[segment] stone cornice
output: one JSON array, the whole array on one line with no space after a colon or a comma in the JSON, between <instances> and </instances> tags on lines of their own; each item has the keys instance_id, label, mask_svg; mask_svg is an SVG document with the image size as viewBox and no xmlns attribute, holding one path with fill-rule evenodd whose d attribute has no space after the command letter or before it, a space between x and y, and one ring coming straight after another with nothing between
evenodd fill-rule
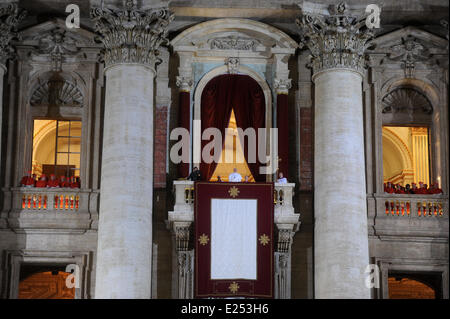
<instances>
[{"instance_id":1,"label":"stone cornice","mask_svg":"<svg viewBox=\"0 0 450 319\"><path fill-rule=\"evenodd\" d=\"M0 7L0 65L4 65L8 59L12 57L14 51L10 45L10 41L17 36L16 29L18 25L26 16L27 12L23 10L20 10L16 3L12 3L5 7Z\"/></svg>"},{"instance_id":2,"label":"stone cornice","mask_svg":"<svg viewBox=\"0 0 450 319\"><path fill-rule=\"evenodd\" d=\"M95 31L101 35L100 39L104 46L104 52L103 57L107 67L117 64L126 63L135 63L144 64L154 68L156 64L160 62L158 49L161 44L169 43L167 36L168 26L175 16L166 8L153 9L142 11L135 8L134 0L127 0L125 3L125 9L121 11L108 9L94 8L91 11L91 17L95 23Z\"/></svg>"},{"instance_id":3,"label":"stone cornice","mask_svg":"<svg viewBox=\"0 0 450 319\"><path fill-rule=\"evenodd\" d=\"M314 73L330 69L341 68L352 69L363 75L366 64L366 60L365 51L368 45L368 41L373 37L373 33L367 28L365 23L366 17L358 17L350 15L345 4L341 3L331 9L329 15L303 12L302 16L295 21L300 29L301 45L306 45L312 54L311 63Z\"/></svg>"}]
</instances>

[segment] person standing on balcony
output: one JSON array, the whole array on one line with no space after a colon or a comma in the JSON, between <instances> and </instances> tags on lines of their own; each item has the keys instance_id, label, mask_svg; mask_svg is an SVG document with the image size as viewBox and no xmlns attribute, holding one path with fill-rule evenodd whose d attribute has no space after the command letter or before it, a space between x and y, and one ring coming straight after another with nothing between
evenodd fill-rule
<instances>
[{"instance_id":1,"label":"person standing on balcony","mask_svg":"<svg viewBox=\"0 0 450 319\"><path fill-rule=\"evenodd\" d=\"M45 174L42 174L39 179L36 183L36 187L39 188L43 188L47 187L47 178Z\"/></svg>"},{"instance_id":2,"label":"person standing on balcony","mask_svg":"<svg viewBox=\"0 0 450 319\"><path fill-rule=\"evenodd\" d=\"M286 183L288 182L286 178L284 176L282 172L279 172L279 177L277 181L277 183Z\"/></svg>"},{"instance_id":3,"label":"person standing on balcony","mask_svg":"<svg viewBox=\"0 0 450 319\"><path fill-rule=\"evenodd\" d=\"M196 167L194 167L192 172L191 173L187 178L188 180L195 181L201 181L202 177L201 175L201 171Z\"/></svg>"},{"instance_id":4,"label":"person standing on balcony","mask_svg":"<svg viewBox=\"0 0 450 319\"><path fill-rule=\"evenodd\" d=\"M61 187L65 188L70 186L69 182L67 181L65 176L61 176L60 179L60 187Z\"/></svg>"},{"instance_id":5,"label":"person standing on balcony","mask_svg":"<svg viewBox=\"0 0 450 319\"><path fill-rule=\"evenodd\" d=\"M237 168L234 168L233 171L234 172L229 175L229 182L241 182L242 180L242 176L237 172Z\"/></svg>"},{"instance_id":6,"label":"person standing on balcony","mask_svg":"<svg viewBox=\"0 0 450 319\"><path fill-rule=\"evenodd\" d=\"M70 188L80 188L79 177L73 177L75 176L71 177Z\"/></svg>"},{"instance_id":7,"label":"person standing on balcony","mask_svg":"<svg viewBox=\"0 0 450 319\"><path fill-rule=\"evenodd\" d=\"M31 175L32 172L28 170L27 175L26 175L22 177L20 184L21 187L34 187L35 185L35 181Z\"/></svg>"},{"instance_id":8,"label":"person standing on balcony","mask_svg":"<svg viewBox=\"0 0 450 319\"><path fill-rule=\"evenodd\" d=\"M51 174L50 177L49 182L48 180L47 186L51 188L55 188L59 187L59 183L57 179L56 178L55 174Z\"/></svg>"}]
</instances>

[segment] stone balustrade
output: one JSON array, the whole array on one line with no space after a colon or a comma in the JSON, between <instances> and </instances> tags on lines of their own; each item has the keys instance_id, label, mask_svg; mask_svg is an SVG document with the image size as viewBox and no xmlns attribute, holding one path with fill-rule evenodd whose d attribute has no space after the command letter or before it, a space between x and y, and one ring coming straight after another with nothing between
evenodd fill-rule
<instances>
[{"instance_id":1,"label":"stone balustrade","mask_svg":"<svg viewBox=\"0 0 450 319\"><path fill-rule=\"evenodd\" d=\"M5 206L1 215L3 220L7 219L9 226L16 231L31 231L29 230L52 232L50 231L62 232L66 231L73 232L83 232L89 229L97 229L98 217L98 191L93 191L88 189L54 188L18 187L4 190L5 200Z\"/></svg>"},{"instance_id":2,"label":"stone balustrade","mask_svg":"<svg viewBox=\"0 0 450 319\"><path fill-rule=\"evenodd\" d=\"M378 236L383 239L425 241L448 241L449 204L448 195L395 194L377 194L373 197L368 197L368 205L373 208L369 210L369 234Z\"/></svg>"}]
</instances>

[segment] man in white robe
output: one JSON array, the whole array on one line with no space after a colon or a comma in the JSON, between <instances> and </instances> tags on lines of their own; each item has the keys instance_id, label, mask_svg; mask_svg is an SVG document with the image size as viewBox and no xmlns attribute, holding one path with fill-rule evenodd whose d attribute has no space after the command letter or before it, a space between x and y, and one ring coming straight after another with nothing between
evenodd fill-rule
<instances>
[{"instance_id":1,"label":"man in white robe","mask_svg":"<svg viewBox=\"0 0 450 319\"><path fill-rule=\"evenodd\" d=\"M279 173L279 179L278 177L277 183L287 183L287 179L284 177L282 172Z\"/></svg>"},{"instance_id":2,"label":"man in white robe","mask_svg":"<svg viewBox=\"0 0 450 319\"><path fill-rule=\"evenodd\" d=\"M230 174L228 180L230 182L241 182L242 180L242 176L237 172L237 168L234 168L233 171L234 172Z\"/></svg>"}]
</instances>

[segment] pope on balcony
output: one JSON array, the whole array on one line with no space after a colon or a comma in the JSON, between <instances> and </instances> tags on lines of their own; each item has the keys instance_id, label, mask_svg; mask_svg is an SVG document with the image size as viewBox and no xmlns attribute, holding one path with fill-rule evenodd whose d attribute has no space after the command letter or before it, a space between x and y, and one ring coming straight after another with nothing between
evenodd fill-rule
<instances>
[{"instance_id":1,"label":"pope on balcony","mask_svg":"<svg viewBox=\"0 0 450 319\"><path fill-rule=\"evenodd\" d=\"M234 172L230 174L228 180L229 178L229 182L241 182L242 180L242 176L237 172L237 168L234 168L233 171Z\"/></svg>"}]
</instances>

